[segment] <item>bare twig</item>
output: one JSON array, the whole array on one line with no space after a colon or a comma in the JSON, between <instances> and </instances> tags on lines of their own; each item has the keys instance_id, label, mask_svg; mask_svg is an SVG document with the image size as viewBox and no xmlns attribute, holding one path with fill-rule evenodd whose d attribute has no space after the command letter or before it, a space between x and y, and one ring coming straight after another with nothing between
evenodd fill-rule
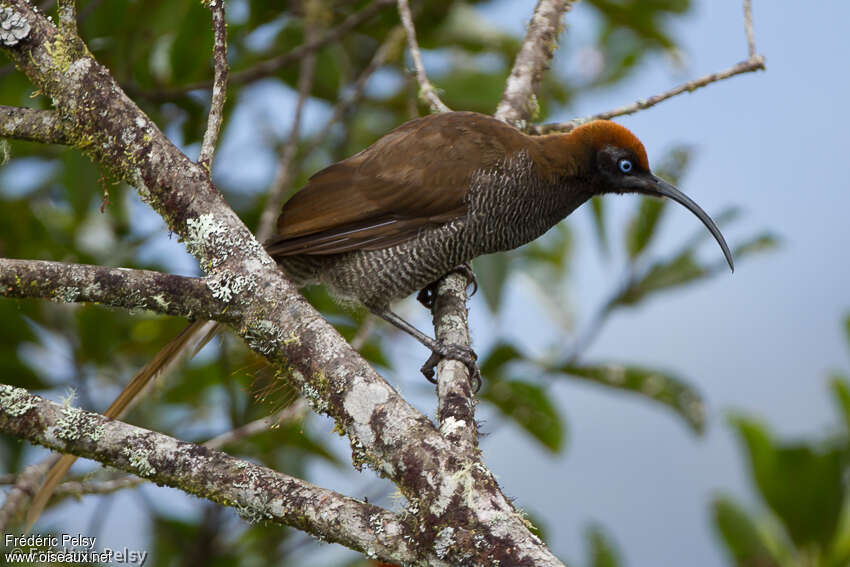
<instances>
[{"instance_id":1,"label":"bare twig","mask_svg":"<svg viewBox=\"0 0 850 567\"><path fill-rule=\"evenodd\" d=\"M744 0L743 4L746 36L748 45L748 52L750 60L756 58L756 52L753 23L751 0Z\"/></svg>"},{"instance_id":2,"label":"bare twig","mask_svg":"<svg viewBox=\"0 0 850 567\"><path fill-rule=\"evenodd\" d=\"M17 475L13 475L12 486L0 508L0 533L12 533L10 527L22 513L28 504L46 471L59 459L59 455L51 455L41 461L27 467Z\"/></svg>"},{"instance_id":3,"label":"bare twig","mask_svg":"<svg viewBox=\"0 0 850 567\"><path fill-rule=\"evenodd\" d=\"M223 108L226 100L227 84L229 69L227 58L227 27L225 15L225 0L210 0L209 5L211 12L214 37L213 57L214 63L214 76L210 110L198 162L209 170L212 166L212 162L223 118Z\"/></svg>"},{"instance_id":4,"label":"bare twig","mask_svg":"<svg viewBox=\"0 0 850 567\"><path fill-rule=\"evenodd\" d=\"M652 107L668 99L685 93L689 93L715 82L725 80L737 75L765 69L765 60L764 56L756 54L752 20L751 0L743 0L745 26L749 55L748 59L722 71L706 75L697 79L679 85L665 92L620 107L615 109L563 123L549 124L536 127L532 129L535 134L544 134L556 132L568 132L580 125L593 120L602 119L606 120L616 117L632 114Z\"/></svg>"},{"instance_id":5,"label":"bare twig","mask_svg":"<svg viewBox=\"0 0 850 567\"><path fill-rule=\"evenodd\" d=\"M22 107L0 106L0 138L8 138L55 144L71 144L72 124L62 119L59 114L54 111L44 110L36 110Z\"/></svg>"},{"instance_id":6,"label":"bare twig","mask_svg":"<svg viewBox=\"0 0 850 567\"><path fill-rule=\"evenodd\" d=\"M516 58L504 92L495 114L497 118L524 129L537 112L536 92L544 72L548 67L557 45L557 39L560 32L564 13L571 8L573 0L539 0L529 25L525 40Z\"/></svg>"},{"instance_id":7,"label":"bare twig","mask_svg":"<svg viewBox=\"0 0 850 567\"><path fill-rule=\"evenodd\" d=\"M277 171L268 193L268 198L260 220L257 237L262 242L269 238L275 229L275 220L279 213L288 187L296 175L297 167L293 166L297 151L305 104L309 98L313 83L317 56L315 51L310 51L301 61L297 85L298 97L295 108L293 122L288 139L281 153ZM317 22L308 22L307 35L308 44L317 34Z\"/></svg>"},{"instance_id":8,"label":"bare twig","mask_svg":"<svg viewBox=\"0 0 850 567\"><path fill-rule=\"evenodd\" d=\"M377 320L373 314L369 313L365 317L357 332L350 342L352 348L358 351L364 346L375 327Z\"/></svg>"},{"instance_id":9,"label":"bare twig","mask_svg":"<svg viewBox=\"0 0 850 567\"><path fill-rule=\"evenodd\" d=\"M330 43L336 41L347 33L370 19L385 7L394 2L394 0L375 0L372 4L345 19L342 23L311 42L305 43L284 54L262 61L251 67L240 71L232 72L229 79L231 85L245 84L272 75L285 66L300 60L304 56L321 48ZM161 101L170 100L196 90L208 89L213 85L210 81L206 80L170 89L137 92L133 93L155 101Z\"/></svg>"},{"instance_id":10,"label":"bare twig","mask_svg":"<svg viewBox=\"0 0 850 567\"><path fill-rule=\"evenodd\" d=\"M295 117L290 137L282 154L280 165L267 202L261 217L260 226L257 232L258 239L262 241L269 237L274 227L274 221L280 210L285 190L295 173L290 164L295 155L297 137L293 136L298 132L303 102L309 89L307 78L312 78L315 63L307 60L315 58L305 57L299 77L299 98L296 106ZM370 62L353 83L350 90L344 95L334 107L330 117L320 132L312 139L303 152L303 156L309 156L324 143L336 123L341 120L347 111L360 100L368 80L387 60L390 55L404 38L404 30L400 25L390 31L385 41L379 46ZM310 69L308 74L306 67ZM285 171L289 174L284 176Z\"/></svg>"},{"instance_id":11,"label":"bare twig","mask_svg":"<svg viewBox=\"0 0 850 567\"><path fill-rule=\"evenodd\" d=\"M440 99L434 87L430 82L427 77L418 44L416 38L416 34L412 16L408 0L398 0L398 8L400 16L406 31L410 53L413 61L420 88L419 96L428 103L432 112L447 112L451 110Z\"/></svg>"},{"instance_id":12,"label":"bare twig","mask_svg":"<svg viewBox=\"0 0 850 567\"><path fill-rule=\"evenodd\" d=\"M353 84L350 91L334 106L332 114L321 131L313 139L305 150L305 155L309 155L325 142L336 123L340 121L349 110L353 106L361 99L367 82L372 75L389 60L391 56L401 45L405 37L405 32L403 26L396 26L388 34L386 39L375 52L370 62Z\"/></svg>"},{"instance_id":13,"label":"bare twig","mask_svg":"<svg viewBox=\"0 0 850 567\"><path fill-rule=\"evenodd\" d=\"M670 98L699 89L712 83L727 79L733 76L765 69L764 56L756 56L751 59L740 63L726 70L701 77L673 88L663 93L658 94L615 109L563 123L549 124L536 127L533 132L540 134L545 134L555 132L568 132L580 125L593 120L606 119L632 114L652 107Z\"/></svg>"}]
</instances>

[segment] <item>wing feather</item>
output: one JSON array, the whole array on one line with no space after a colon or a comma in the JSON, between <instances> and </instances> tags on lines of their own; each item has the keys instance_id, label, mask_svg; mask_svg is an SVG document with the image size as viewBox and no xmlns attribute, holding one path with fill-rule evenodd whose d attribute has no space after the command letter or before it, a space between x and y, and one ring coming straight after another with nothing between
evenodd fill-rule
<instances>
[{"instance_id":1,"label":"wing feather","mask_svg":"<svg viewBox=\"0 0 850 567\"><path fill-rule=\"evenodd\" d=\"M470 180L476 170L493 165L521 148L524 136L513 128L491 117L474 113L447 113L413 120L394 130L366 149L313 175L305 186L285 204L278 219L277 235L265 244L271 255L282 256L301 254L334 254L360 249L382 249L413 238L424 227L442 224L466 215ZM469 159L478 162L471 166Z\"/></svg>"}]
</instances>

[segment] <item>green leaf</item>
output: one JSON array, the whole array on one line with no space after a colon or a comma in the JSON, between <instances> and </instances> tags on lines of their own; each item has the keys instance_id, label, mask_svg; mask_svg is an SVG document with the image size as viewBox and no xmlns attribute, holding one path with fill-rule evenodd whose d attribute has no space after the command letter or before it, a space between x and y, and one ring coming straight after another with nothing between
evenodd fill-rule
<instances>
[{"instance_id":1,"label":"green leaf","mask_svg":"<svg viewBox=\"0 0 850 567\"><path fill-rule=\"evenodd\" d=\"M745 511L738 506L731 498L724 496L718 496L712 503L712 514L716 531L723 540L735 565L741 566L778 567L781 563L771 552L767 543L754 522Z\"/></svg>"},{"instance_id":2,"label":"green leaf","mask_svg":"<svg viewBox=\"0 0 850 567\"><path fill-rule=\"evenodd\" d=\"M511 362L524 359L523 355L512 345L508 343L499 343L491 349L488 355L479 365L480 370L483 376L495 379L503 379L505 375L504 367Z\"/></svg>"},{"instance_id":3,"label":"green leaf","mask_svg":"<svg viewBox=\"0 0 850 567\"><path fill-rule=\"evenodd\" d=\"M732 421L748 453L753 478L764 500L781 521L790 537L799 548L817 544L822 549L829 549L837 529L845 496L845 487L843 481L842 451L838 448L817 448L802 444L775 444L766 430L758 422L737 416Z\"/></svg>"},{"instance_id":4,"label":"green leaf","mask_svg":"<svg viewBox=\"0 0 850 567\"><path fill-rule=\"evenodd\" d=\"M503 292L509 273L511 254L490 254L476 258L472 262L473 271L479 281L479 288L482 293L491 312L496 313L500 309Z\"/></svg>"},{"instance_id":5,"label":"green leaf","mask_svg":"<svg viewBox=\"0 0 850 567\"><path fill-rule=\"evenodd\" d=\"M844 323L844 327L845 339L847 343L848 350L850 350L850 314L845 316Z\"/></svg>"},{"instance_id":6,"label":"green leaf","mask_svg":"<svg viewBox=\"0 0 850 567\"><path fill-rule=\"evenodd\" d=\"M779 243L779 238L774 234L767 232L763 232L744 241L733 247L733 253L736 258L742 258L754 254L772 250L778 247Z\"/></svg>"},{"instance_id":7,"label":"green leaf","mask_svg":"<svg viewBox=\"0 0 850 567\"><path fill-rule=\"evenodd\" d=\"M634 260L646 249L653 237L666 204L664 200L644 196L640 201L638 208L628 225L626 232L626 248L630 259Z\"/></svg>"},{"instance_id":8,"label":"green leaf","mask_svg":"<svg viewBox=\"0 0 850 567\"><path fill-rule=\"evenodd\" d=\"M563 448L565 427L558 411L547 393L542 387L525 382L509 380L491 380L486 383L486 389L481 393L481 398L493 404L508 418L514 421L545 447L553 452L558 452Z\"/></svg>"},{"instance_id":9,"label":"green leaf","mask_svg":"<svg viewBox=\"0 0 850 567\"><path fill-rule=\"evenodd\" d=\"M592 215L596 237L601 251L607 256L609 252L608 238L606 228L604 212L604 201L601 196L596 196L591 199L591 205Z\"/></svg>"},{"instance_id":10,"label":"green leaf","mask_svg":"<svg viewBox=\"0 0 850 567\"><path fill-rule=\"evenodd\" d=\"M842 374L836 374L832 376L831 386L835 398L841 411L844 421L847 434L850 435L850 382L847 376Z\"/></svg>"},{"instance_id":11,"label":"green leaf","mask_svg":"<svg viewBox=\"0 0 850 567\"><path fill-rule=\"evenodd\" d=\"M701 398L692 387L682 380L670 374L636 366L626 366L614 364L604 365L568 365L560 367L557 371L573 377L587 380L636 394L662 404L684 419L695 432L702 433L704 426L704 405Z\"/></svg>"},{"instance_id":12,"label":"green leaf","mask_svg":"<svg viewBox=\"0 0 850 567\"><path fill-rule=\"evenodd\" d=\"M630 283L612 303L616 305L634 305L656 292L690 283L706 276L708 272L694 260L692 250L686 250L671 260L655 262L642 277Z\"/></svg>"},{"instance_id":13,"label":"green leaf","mask_svg":"<svg viewBox=\"0 0 850 567\"><path fill-rule=\"evenodd\" d=\"M590 567L618 567L623 564L616 546L602 527L598 525L592 525L586 531L586 537L589 547L589 557L587 563Z\"/></svg>"}]
</instances>

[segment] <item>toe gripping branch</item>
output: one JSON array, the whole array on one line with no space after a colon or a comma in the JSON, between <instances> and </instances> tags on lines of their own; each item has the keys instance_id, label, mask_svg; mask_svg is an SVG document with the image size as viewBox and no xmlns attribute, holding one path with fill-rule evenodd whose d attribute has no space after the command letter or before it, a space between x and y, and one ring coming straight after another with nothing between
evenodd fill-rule
<instances>
[{"instance_id":1,"label":"toe gripping branch","mask_svg":"<svg viewBox=\"0 0 850 567\"><path fill-rule=\"evenodd\" d=\"M474 392L478 392L482 384L482 377L477 364L477 354L469 347L453 344L447 344L442 341L435 341L433 345L426 345L431 349L432 353L420 370L429 382L436 383L435 374L436 365L443 359L451 359L461 361L468 369L470 378L475 382ZM421 290L417 297L418 301L433 312L436 299L438 280L430 284ZM476 294L478 287L477 279L469 264L465 263L453 269L450 273L458 273L464 276L468 282L467 286L472 285L473 289L469 296Z\"/></svg>"}]
</instances>

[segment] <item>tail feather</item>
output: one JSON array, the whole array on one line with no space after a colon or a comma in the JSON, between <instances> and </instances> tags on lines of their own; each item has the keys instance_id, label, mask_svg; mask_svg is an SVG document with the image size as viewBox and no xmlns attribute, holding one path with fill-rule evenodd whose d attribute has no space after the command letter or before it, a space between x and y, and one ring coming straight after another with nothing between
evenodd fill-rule
<instances>
[{"instance_id":1,"label":"tail feather","mask_svg":"<svg viewBox=\"0 0 850 567\"><path fill-rule=\"evenodd\" d=\"M185 358L192 358L219 330L219 323L207 321L197 321L190 324L173 339L147 364L136 374L104 413L108 418L119 418L137 401L141 398L140 394L157 378L167 373ZM77 459L76 455L64 455L48 472L42 485L34 497L27 513L26 524L26 531L28 533L45 507L56 488Z\"/></svg>"}]
</instances>

